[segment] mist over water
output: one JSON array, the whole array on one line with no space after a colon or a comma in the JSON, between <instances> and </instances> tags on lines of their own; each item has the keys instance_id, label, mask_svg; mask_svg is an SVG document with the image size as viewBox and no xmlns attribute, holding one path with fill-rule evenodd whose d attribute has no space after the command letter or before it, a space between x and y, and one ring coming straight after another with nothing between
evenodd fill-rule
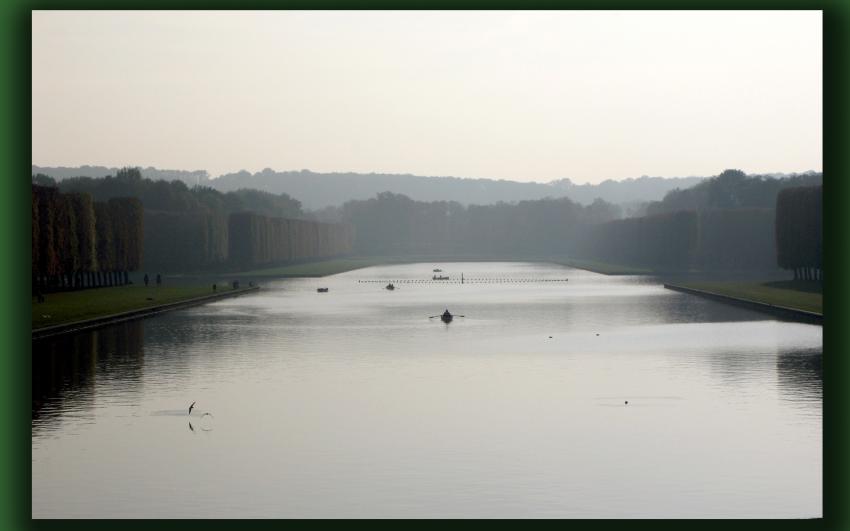
<instances>
[{"instance_id":1,"label":"mist over water","mask_svg":"<svg viewBox=\"0 0 850 531\"><path fill-rule=\"evenodd\" d=\"M667 290L650 277L608 276L542 263L443 263L372 267L324 278L271 281L258 293L69 337L33 343L32 517L224 517L722 517L822 517L822 327L778 321L759 313ZM449 277L526 280L522 282L447 283L403 281L430 279L438 266ZM429 318L448 309L457 316L450 325ZM396 281L396 291L385 291L383 283L366 281Z\"/></svg>"}]
</instances>

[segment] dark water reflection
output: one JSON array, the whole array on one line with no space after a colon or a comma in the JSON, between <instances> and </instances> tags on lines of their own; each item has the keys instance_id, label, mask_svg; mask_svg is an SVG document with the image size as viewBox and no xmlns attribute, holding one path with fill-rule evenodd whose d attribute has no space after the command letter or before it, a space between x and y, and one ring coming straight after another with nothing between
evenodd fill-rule
<instances>
[{"instance_id":1,"label":"dark water reflection","mask_svg":"<svg viewBox=\"0 0 850 531\"><path fill-rule=\"evenodd\" d=\"M822 351L818 349L809 349L796 351L784 351L779 353L776 362L777 375L780 388L787 400L794 402L802 401L809 402L819 405L823 397L823 358Z\"/></svg>"},{"instance_id":2,"label":"dark water reflection","mask_svg":"<svg viewBox=\"0 0 850 531\"><path fill-rule=\"evenodd\" d=\"M822 328L776 320L752 311L670 291L645 277L608 277L546 264L441 264L449 275L539 279L569 277L569 282L484 285L399 284L395 293L358 280L410 280L430 278L432 264L376 267L323 278L270 282L260 293L64 338L33 343L33 517L656 517L806 517L821 516ZM448 325L427 318L447 308L465 316ZM317 286L330 286L328 294L316 294Z\"/></svg>"},{"instance_id":3,"label":"dark water reflection","mask_svg":"<svg viewBox=\"0 0 850 531\"><path fill-rule=\"evenodd\" d=\"M69 412L85 415L90 413L95 406L95 390L98 383L101 392L115 386L127 401L133 401L140 391L144 358L144 321L130 321L88 332L65 336L33 343L32 377L32 403L33 437L38 436L40 430L50 428L60 416Z\"/></svg>"}]
</instances>

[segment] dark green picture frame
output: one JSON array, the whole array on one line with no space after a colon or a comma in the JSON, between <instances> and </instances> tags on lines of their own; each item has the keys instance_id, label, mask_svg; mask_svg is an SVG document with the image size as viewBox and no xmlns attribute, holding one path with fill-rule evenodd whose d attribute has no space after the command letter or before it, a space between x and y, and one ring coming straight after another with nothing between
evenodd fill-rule
<instances>
[{"instance_id":1,"label":"dark green picture frame","mask_svg":"<svg viewBox=\"0 0 850 531\"><path fill-rule=\"evenodd\" d=\"M22 308L29 299L29 194L24 177L30 164L31 144L31 11L37 9L483 9L823 9L824 31L824 88L823 131L824 144L826 268L824 356L824 518L819 520L775 521L575 521L539 522L535 525L656 529L730 527L742 528L850 530L850 467L847 456L850 446L850 408L848 404L848 370L850 322L847 312L848 287L844 272L850 272L850 222L846 205L850 180L850 144L848 112L850 60L850 3L844 0L814 1L718 0L687 3L653 0L639 1L611 0L606 2L537 0L524 3L499 1L397 0L393 2L338 0L250 0L241 3L220 0L164 2L84 0L78 2L5 0L0 6L0 68L5 78L0 86L0 113L3 117L0 150L2 169L0 199L0 289L3 294L0 310L0 371L2 396L0 403L2 470L0 494L0 526L4 529L54 528L111 529L118 525L131 528L209 528L316 526L316 522L274 521L233 522L129 521L31 521L31 418L24 409L31 397L31 342L26 333L30 326ZM338 525L435 526L443 522L334 522ZM509 522L478 522L474 525L529 525ZM454 522L450 525L472 525L464 522Z\"/></svg>"}]
</instances>

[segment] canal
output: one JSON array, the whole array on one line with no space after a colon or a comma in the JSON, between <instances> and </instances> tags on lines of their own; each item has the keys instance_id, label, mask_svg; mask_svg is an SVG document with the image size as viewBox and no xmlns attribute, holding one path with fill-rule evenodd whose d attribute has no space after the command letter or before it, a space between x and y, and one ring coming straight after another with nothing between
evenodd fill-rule
<instances>
[{"instance_id":1,"label":"canal","mask_svg":"<svg viewBox=\"0 0 850 531\"><path fill-rule=\"evenodd\" d=\"M258 293L78 334L33 342L32 511L33 518L542 517L590 518L705 517L809 518L822 516L822 327L782 321L754 311L668 290L652 277L607 276L543 262L413 264L371 267L319 279L268 281ZM462 275L471 282L431 282L434 267L454 281ZM457 316L448 326L435 318L447 308ZM395 291L384 290L384 281L395 281Z\"/></svg>"}]
</instances>

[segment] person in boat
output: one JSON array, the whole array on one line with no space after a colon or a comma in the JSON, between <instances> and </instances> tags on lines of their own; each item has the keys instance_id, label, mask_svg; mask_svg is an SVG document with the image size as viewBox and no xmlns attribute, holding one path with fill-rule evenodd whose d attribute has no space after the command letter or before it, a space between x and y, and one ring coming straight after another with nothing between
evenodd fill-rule
<instances>
[{"instance_id":1,"label":"person in boat","mask_svg":"<svg viewBox=\"0 0 850 531\"><path fill-rule=\"evenodd\" d=\"M442 315L442 319L448 319L452 318L452 314L446 309Z\"/></svg>"}]
</instances>

